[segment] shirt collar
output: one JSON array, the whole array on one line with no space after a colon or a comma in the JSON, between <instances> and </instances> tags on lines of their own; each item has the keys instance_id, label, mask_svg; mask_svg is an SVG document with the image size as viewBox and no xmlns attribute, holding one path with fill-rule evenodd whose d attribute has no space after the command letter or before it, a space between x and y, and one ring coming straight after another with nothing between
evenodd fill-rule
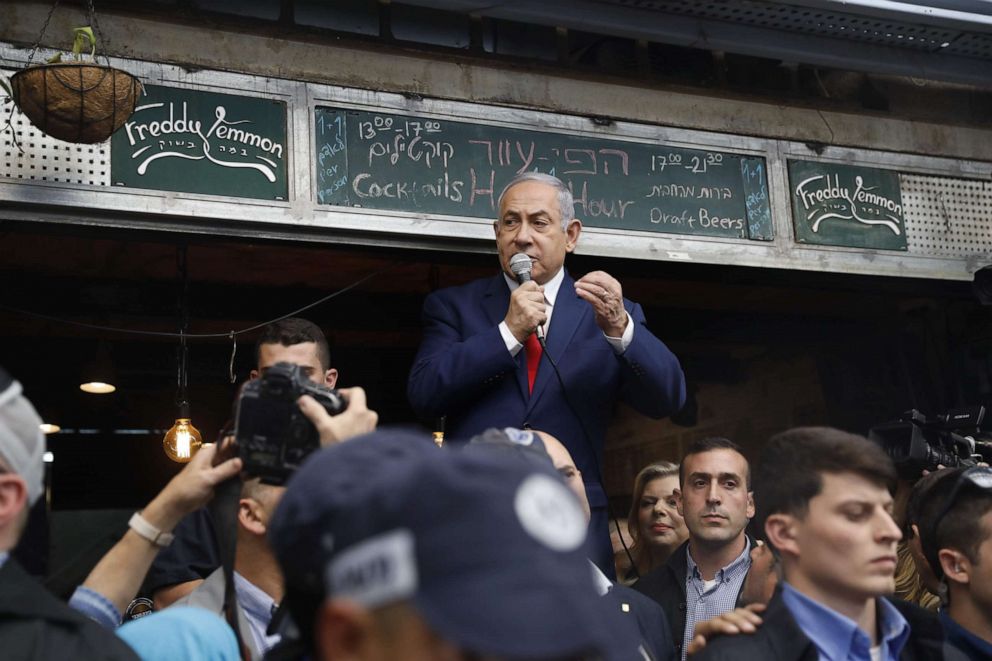
<instances>
[{"instance_id":1,"label":"shirt collar","mask_svg":"<svg viewBox=\"0 0 992 661\"><path fill-rule=\"evenodd\" d=\"M260 621L268 623L271 619L275 604L273 599L265 592L238 573L234 571L235 585L239 603L244 610Z\"/></svg>"},{"instance_id":2,"label":"shirt collar","mask_svg":"<svg viewBox=\"0 0 992 661\"><path fill-rule=\"evenodd\" d=\"M557 295L564 278L564 267L561 267L553 278L543 285L545 298L547 302L550 306L554 306ZM515 291L519 287L519 283L504 272L503 276L511 292Z\"/></svg>"},{"instance_id":3,"label":"shirt collar","mask_svg":"<svg viewBox=\"0 0 992 661\"><path fill-rule=\"evenodd\" d=\"M750 540L745 534L745 546L741 554L726 566L720 569L715 575L715 580L720 580L734 575L743 568L744 571L750 568ZM696 577L703 580L698 570L698 567L691 555L688 545L686 548L687 568L687 574L689 578Z\"/></svg>"},{"instance_id":4,"label":"shirt collar","mask_svg":"<svg viewBox=\"0 0 992 661\"><path fill-rule=\"evenodd\" d=\"M869 658L870 638L854 621L792 588L788 583L783 583L782 599L798 625L819 651L822 659ZM876 600L881 638L880 644L888 648L882 658L898 659L909 635L909 626L902 614L883 597ZM857 646L864 648L859 652L853 649Z\"/></svg>"},{"instance_id":5,"label":"shirt collar","mask_svg":"<svg viewBox=\"0 0 992 661\"><path fill-rule=\"evenodd\" d=\"M0 552L0 568L2 568L6 562L9 556L9 552L5 551L1 551L3 552Z\"/></svg>"},{"instance_id":6,"label":"shirt collar","mask_svg":"<svg viewBox=\"0 0 992 661\"><path fill-rule=\"evenodd\" d=\"M613 586L612 582L590 559L589 564L593 580L595 590L599 596L603 596L607 594Z\"/></svg>"}]
</instances>

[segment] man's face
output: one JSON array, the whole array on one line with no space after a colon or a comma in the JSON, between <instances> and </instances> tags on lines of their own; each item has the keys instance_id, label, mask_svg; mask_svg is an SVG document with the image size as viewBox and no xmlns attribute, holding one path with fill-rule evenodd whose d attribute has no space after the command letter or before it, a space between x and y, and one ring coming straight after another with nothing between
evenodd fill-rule
<instances>
[{"instance_id":1,"label":"man's face","mask_svg":"<svg viewBox=\"0 0 992 661\"><path fill-rule=\"evenodd\" d=\"M327 661L346 659L357 661L393 661L398 658L407 661L468 661L468 659L489 661L490 657L464 654L457 645L438 635L407 601L369 610L354 603L328 600L319 612L316 635L317 658Z\"/></svg>"},{"instance_id":2,"label":"man's face","mask_svg":"<svg viewBox=\"0 0 992 661\"><path fill-rule=\"evenodd\" d=\"M570 453L558 439L544 432L537 432L541 438L556 470L561 476L569 488L578 498L582 507L587 523L591 517L591 512L581 473L576 467Z\"/></svg>"},{"instance_id":3,"label":"man's face","mask_svg":"<svg viewBox=\"0 0 992 661\"><path fill-rule=\"evenodd\" d=\"M992 623L992 510L984 514L975 530L985 538L978 549L977 563L969 563L972 574L969 577L969 591L971 600L977 608L978 612L987 614L987 619Z\"/></svg>"},{"instance_id":4,"label":"man's face","mask_svg":"<svg viewBox=\"0 0 992 661\"><path fill-rule=\"evenodd\" d=\"M337 371L332 368L325 371L322 367L320 362L317 344L313 342L306 342L287 346L277 343L270 343L262 344L259 349L259 359L257 369L251 371L251 378L255 379L276 363L285 362L298 365L307 378L318 384L334 387L337 377Z\"/></svg>"},{"instance_id":5,"label":"man's face","mask_svg":"<svg viewBox=\"0 0 992 661\"><path fill-rule=\"evenodd\" d=\"M533 260L532 280L542 285L549 281L562 267L566 253L574 251L581 229L581 223L573 218L566 231L561 228L561 216L556 189L550 185L535 181L524 181L515 185L505 193L495 225L495 230L500 263L507 276L514 277L509 265L510 258L516 253L523 252Z\"/></svg>"},{"instance_id":6,"label":"man's face","mask_svg":"<svg viewBox=\"0 0 992 661\"><path fill-rule=\"evenodd\" d=\"M20 475L10 472L4 463L0 460L0 552L12 550L19 540L27 523L30 506L27 495L28 488L26 482Z\"/></svg>"},{"instance_id":7,"label":"man's face","mask_svg":"<svg viewBox=\"0 0 992 661\"><path fill-rule=\"evenodd\" d=\"M741 454L733 450L721 448L687 456L683 462L685 482L682 486L679 501L679 512L683 517L688 528L690 538L694 543L714 547L721 547L740 539L749 520L754 514L754 503L746 485L747 461Z\"/></svg>"},{"instance_id":8,"label":"man's face","mask_svg":"<svg viewBox=\"0 0 992 661\"><path fill-rule=\"evenodd\" d=\"M821 493L810 500L807 513L803 518L787 517L791 522L790 540L781 549L784 558L790 559L787 579L801 590L803 586L828 601L834 596L850 603L891 593L895 589L896 545L903 535L892 517L893 499L886 488L854 473L827 474L822 474L823 486Z\"/></svg>"},{"instance_id":9,"label":"man's face","mask_svg":"<svg viewBox=\"0 0 992 661\"><path fill-rule=\"evenodd\" d=\"M750 550L751 565L745 580L740 599L744 605L755 603L767 604L771 599L778 584L777 565L776 558L769 545L759 542Z\"/></svg>"}]
</instances>

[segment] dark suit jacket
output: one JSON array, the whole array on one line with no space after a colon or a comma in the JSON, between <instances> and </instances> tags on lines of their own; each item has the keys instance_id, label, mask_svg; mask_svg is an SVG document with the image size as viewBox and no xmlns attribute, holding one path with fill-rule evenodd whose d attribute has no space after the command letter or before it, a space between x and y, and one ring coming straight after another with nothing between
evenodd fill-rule
<instances>
[{"instance_id":1,"label":"dark suit jacket","mask_svg":"<svg viewBox=\"0 0 992 661\"><path fill-rule=\"evenodd\" d=\"M665 565L659 567L637 580L631 587L635 590L651 598L661 606L668 623L668 627L674 639L675 647L680 658L685 634L687 601L686 588L686 577L688 569L688 542L685 542L671 555ZM741 596L743 592L743 583L736 599L737 606L741 605ZM754 548L754 541L750 540L751 548Z\"/></svg>"},{"instance_id":2,"label":"dark suit jacket","mask_svg":"<svg viewBox=\"0 0 992 661\"><path fill-rule=\"evenodd\" d=\"M40 661L48 659L87 659L113 661L123 660L137 661L138 657L127 644L114 634L55 598L40 584L27 574L13 558L8 558L0 571L0 657L8 659Z\"/></svg>"},{"instance_id":3,"label":"dark suit jacket","mask_svg":"<svg viewBox=\"0 0 992 661\"><path fill-rule=\"evenodd\" d=\"M762 614L763 622L756 633L717 637L708 643L701 653L691 656L692 661L818 661L819 655L817 649L797 624L783 601L779 589L769 603L766 612ZM936 615L914 605L896 600L890 600L907 620L911 629L911 634L900 656L901 661L939 661L943 659L943 630Z\"/></svg>"},{"instance_id":4,"label":"dark suit jacket","mask_svg":"<svg viewBox=\"0 0 992 661\"><path fill-rule=\"evenodd\" d=\"M644 595L624 585L614 584L604 597L620 611L623 617L633 619L640 637L646 647L656 661L673 661L678 659L673 642L664 614L658 604Z\"/></svg>"},{"instance_id":5,"label":"dark suit jacket","mask_svg":"<svg viewBox=\"0 0 992 661\"><path fill-rule=\"evenodd\" d=\"M679 362L672 352L648 330L640 305L623 300L635 326L632 342L624 354L617 356L595 323L591 306L574 294L574 280L566 273L557 297L546 341L548 353L556 362L575 412L571 411L548 359L542 358L532 394L528 393L526 360L523 349L514 358L507 350L497 327L506 315L511 295L502 274L434 292L426 298L423 309L424 337L409 377L408 396L415 411L427 421L446 415L446 439L465 440L491 427L529 427L550 433L566 445L585 479L591 507L606 507L606 497L597 479L606 429L619 399L655 419L677 411L685 401L685 382Z\"/></svg>"}]
</instances>

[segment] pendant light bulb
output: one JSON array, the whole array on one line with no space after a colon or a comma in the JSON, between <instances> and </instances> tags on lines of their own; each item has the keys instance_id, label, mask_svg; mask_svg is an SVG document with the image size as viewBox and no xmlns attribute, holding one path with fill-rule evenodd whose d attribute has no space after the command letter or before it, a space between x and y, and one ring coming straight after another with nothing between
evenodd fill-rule
<instances>
[{"instance_id":1,"label":"pendant light bulb","mask_svg":"<svg viewBox=\"0 0 992 661\"><path fill-rule=\"evenodd\" d=\"M168 457L173 461L180 463L188 463L200 448L202 444L202 437L199 431L192 424L189 418L178 418L166 434L163 441L164 450Z\"/></svg>"}]
</instances>

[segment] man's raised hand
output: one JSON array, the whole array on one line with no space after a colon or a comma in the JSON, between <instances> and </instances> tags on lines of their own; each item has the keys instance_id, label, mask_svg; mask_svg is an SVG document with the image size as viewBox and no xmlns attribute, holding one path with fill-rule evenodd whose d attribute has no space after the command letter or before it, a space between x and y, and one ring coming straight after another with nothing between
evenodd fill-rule
<instances>
[{"instance_id":1,"label":"man's raised hand","mask_svg":"<svg viewBox=\"0 0 992 661\"><path fill-rule=\"evenodd\" d=\"M325 446L346 440L352 437L371 432L375 429L378 421L378 413L367 408L365 389L358 387L337 390L348 403L347 409L337 415L331 415L309 395L302 395L298 401L299 408L314 425L318 432L321 445Z\"/></svg>"},{"instance_id":2,"label":"man's raised hand","mask_svg":"<svg viewBox=\"0 0 992 661\"><path fill-rule=\"evenodd\" d=\"M577 295L591 305L593 309L596 323L606 336L613 337L622 337L627 325L627 314L623 304L623 296L621 284L610 275L602 271L592 271L574 283Z\"/></svg>"}]
</instances>

